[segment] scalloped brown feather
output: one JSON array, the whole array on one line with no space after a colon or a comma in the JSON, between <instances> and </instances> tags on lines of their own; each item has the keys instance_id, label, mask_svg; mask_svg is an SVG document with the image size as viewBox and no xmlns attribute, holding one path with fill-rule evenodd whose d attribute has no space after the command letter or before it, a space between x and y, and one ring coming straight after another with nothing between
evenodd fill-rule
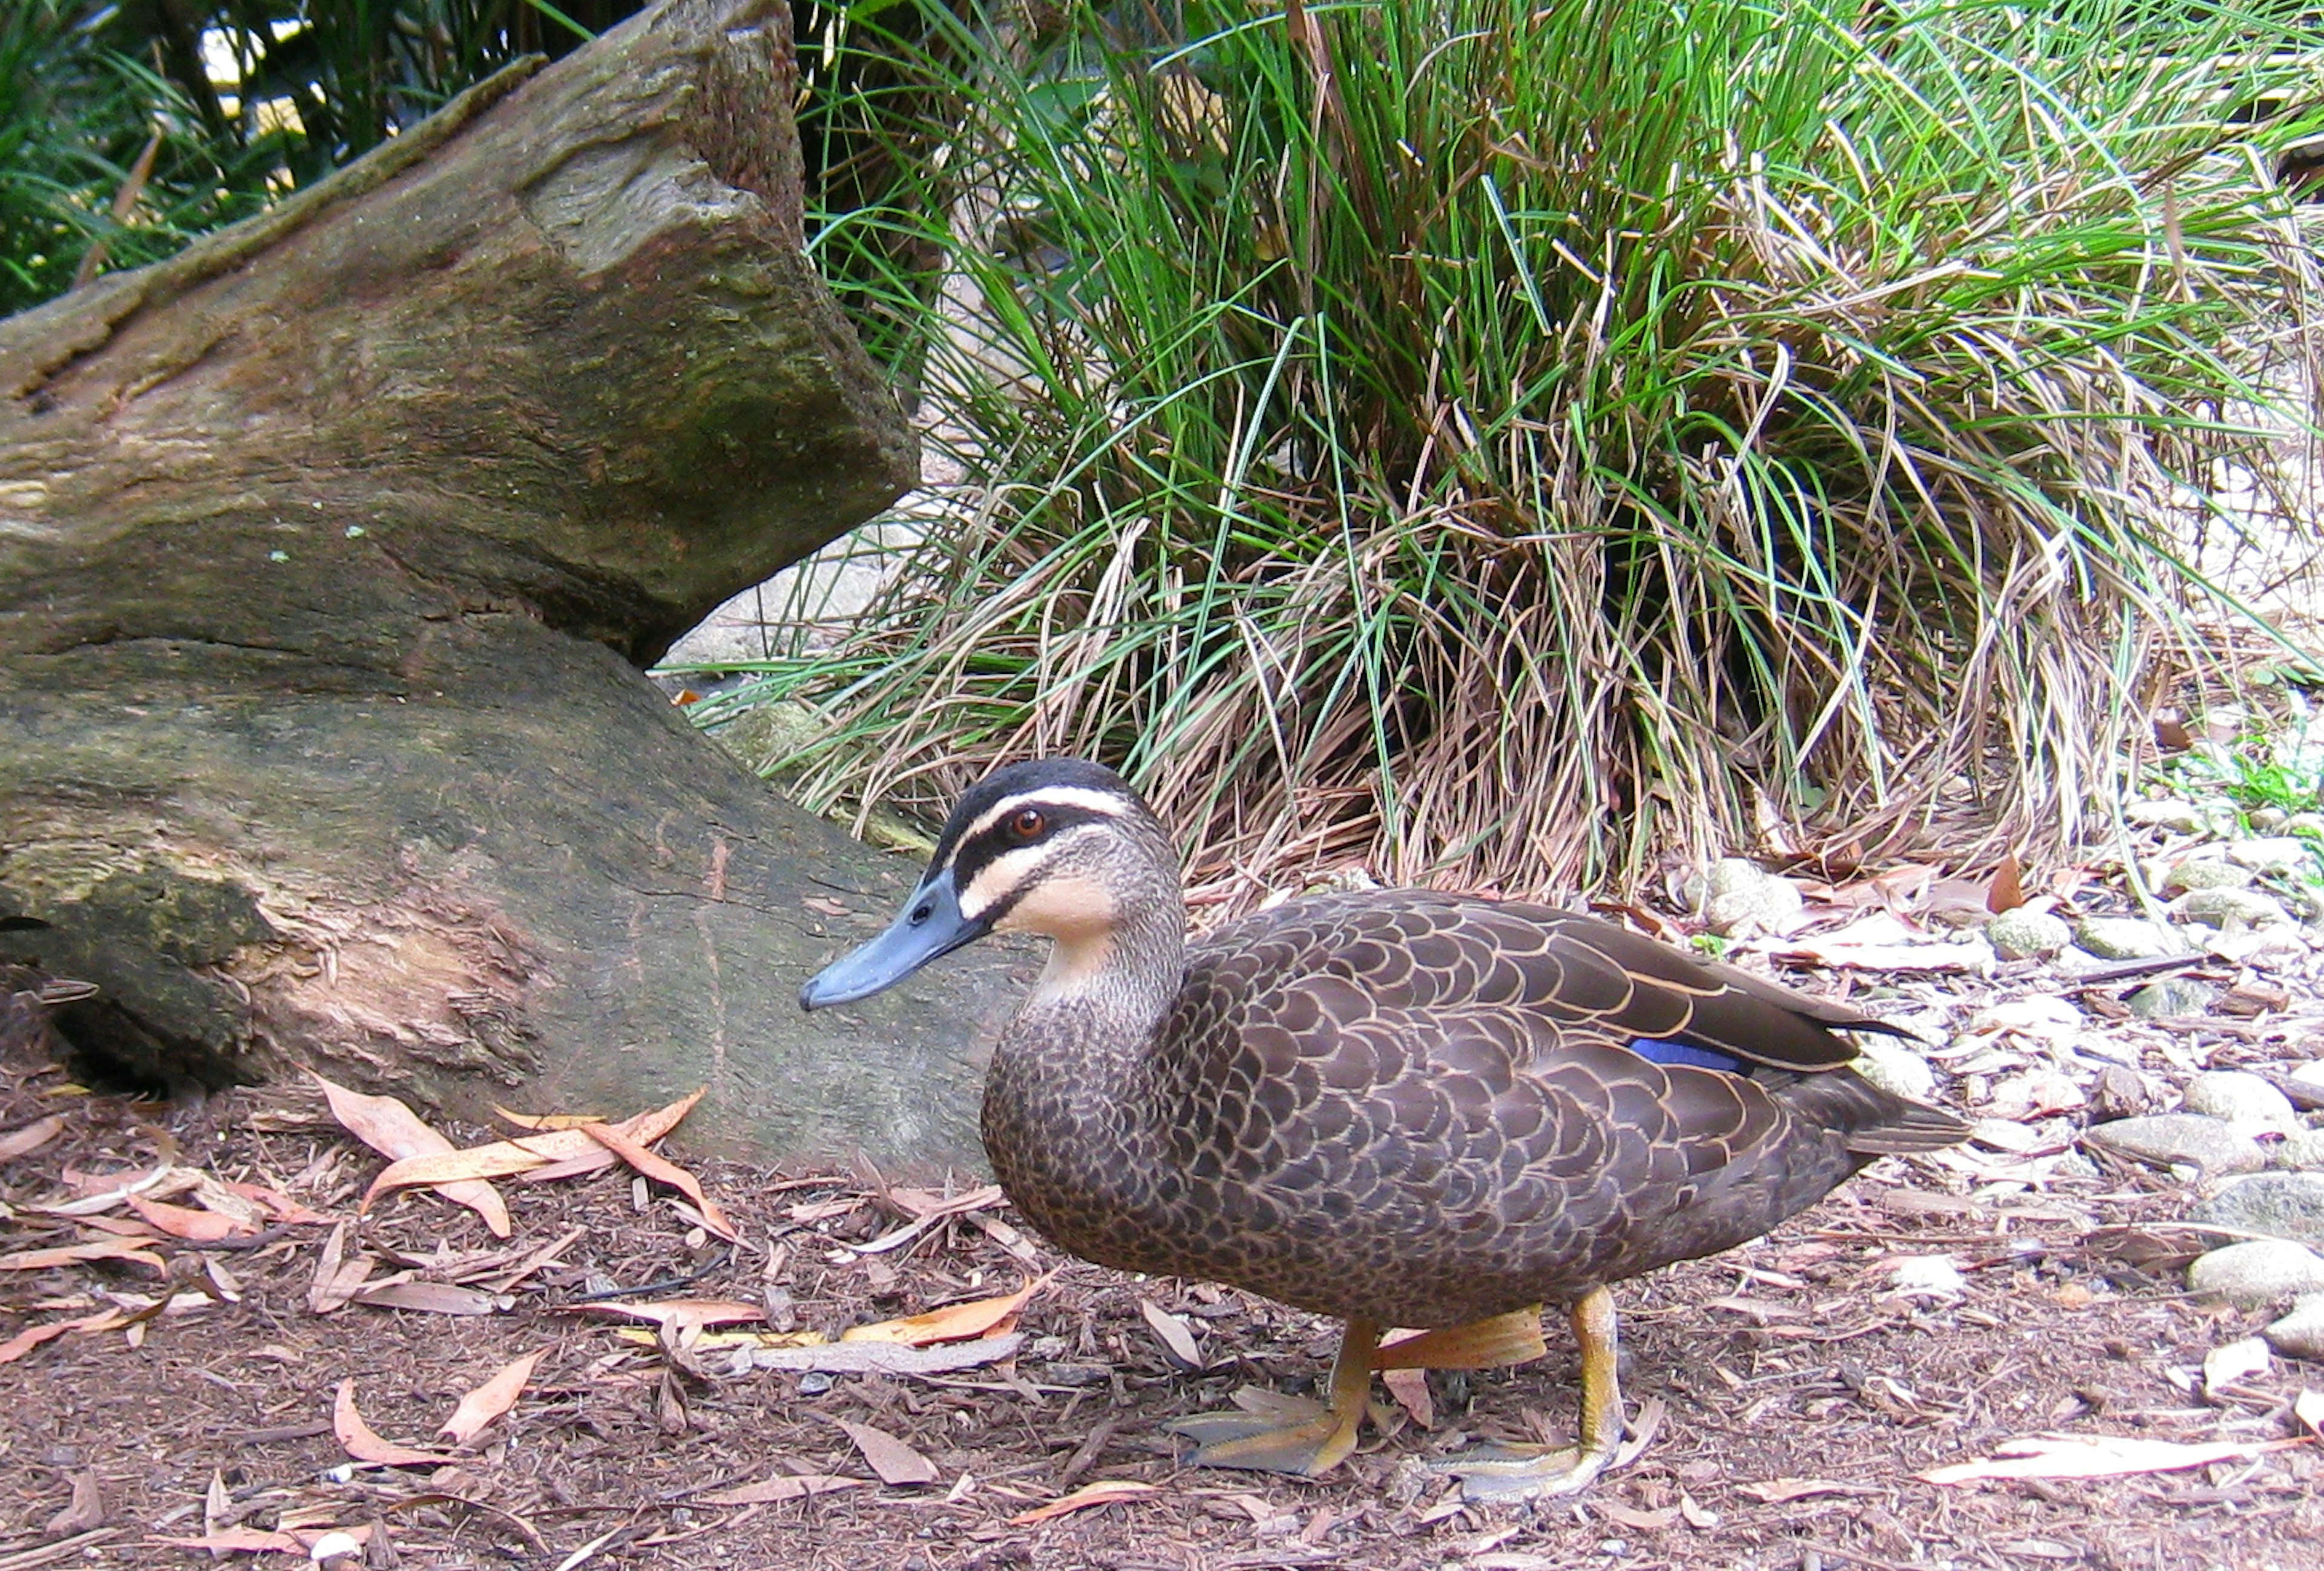
<instances>
[{"instance_id":1,"label":"scalloped brown feather","mask_svg":"<svg viewBox=\"0 0 2324 1571\"><path fill-rule=\"evenodd\" d=\"M1029 1005L1005 1034L988 1084L982 1128L997 1174L1028 1219L1066 1250L1120 1268L1220 1280L1321 1313L1416 1327L1457 1326L1744 1243L1814 1202L1878 1152L1930 1150L1961 1138L1960 1121L1883 1092L1845 1067L1855 1052L1834 1030L1895 1029L1723 966L1707 965L1598 919L1525 903L1402 890L1299 900L1231 926L1187 949L1183 984L1148 1041L1104 1042L1103 1007L1084 999ZM1641 1038L1701 1046L1759 1066L1748 1073L1657 1064L1627 1046Z\"/></svg>"}]
</instances>

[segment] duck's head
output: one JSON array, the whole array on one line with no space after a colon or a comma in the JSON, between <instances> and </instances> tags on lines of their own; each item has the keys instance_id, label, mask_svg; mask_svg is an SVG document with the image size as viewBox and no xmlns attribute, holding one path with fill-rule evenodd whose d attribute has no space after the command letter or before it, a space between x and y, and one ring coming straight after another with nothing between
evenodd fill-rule
<instances>
[{"instance_id":1,"label":"duck's head","mask_svg":"<svg viewBox=\"0 0 2324 1571\"><path fill-rule=\"evenodd\" d=\"M935 959L994 931L1030 932L1056 939L1045 988L1102 972L1112 960L1124 927L1153 929L1174 945L1184 923L1176 855L1164 830L1137 792L1111 770L1084 761L1055 758L1005 766L973 786L955 805L925 873L895 919L880 936L825 968L801 989L800 1003L807 1011L860 1000L890 987Z\"/></svg>"}]
</instances>

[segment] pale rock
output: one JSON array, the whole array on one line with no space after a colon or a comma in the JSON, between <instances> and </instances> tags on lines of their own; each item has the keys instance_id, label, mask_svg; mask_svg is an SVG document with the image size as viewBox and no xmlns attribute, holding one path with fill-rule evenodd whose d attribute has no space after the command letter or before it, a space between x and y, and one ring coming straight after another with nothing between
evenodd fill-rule
<instances>
[{"instance_id":1,"label":"pale rock","mask_svg":"<svg viewBox=\"0 0 2324 1571\"><path fill-rule=\"evenodd\" d=\"M2324 1292L2312 1292L2297 1295L2289 1312L2265 1327L2264 1335L2275 1352L2286 1357L2324 1361Z\"/></svg>"},{"instance_id":2,"label":"pale rock","mask_svg":"<svg viewBox=\"0 0 2324 1571\"><path fill-rule=\"evenodd\" d=\"M2034 1069L2005 1077L1993 1085L1987 1104L1996 1117L2023 1121L2085 1106L2087 1099L2079 1086L2067 1076L2052 1069Z\"/></svg>"},{"instance_id":3,"label":"pale rock","mask_svg":"<svg viewBox=\"0 0 2324 1571\"><path fill-rule=\"evenodd\" d=\"M2273 1165L2279 1168L2297 1171L2314 1172L2324 1171L2324 1131L2301 1129L2288 1134L2275 1145L2272 1153Z\"/></svg>"},{"instance_id":4,"label":"pale rock","mask_svg":"<svg viewBox=\"0 0 2324 1571\"><path fill-rule=\"evenodd\" d=\"M2092 1032L2076 1038L2071 1044L2071 1050L2077 1058L2117 1065L2135 1069L2142 1066L2144 1058L2143 1046L2138 1042L2122 1036L2102 1032Z\"/></svg>"},{"instance_id":5,"label":"pale rock","mask_svg":"<svg viewBox=\"0 0 2324 1571\"><path fill-rule=\"evenodd\" d=\"M2313 812L2303 812L2292 815L2279 827L2286 836L2324 836L2324 814Z\"/></svg>"},{"instance_id":6,"label":"pale rock","mask_svg":"<svg viewBox=\"0 0 2324 1571\"><path fill-rule=\"evenodd\" d=\"M1970 1138L1976 1143L2014 1155L2025 1155L2047 1143L2046 1137L2036 1130L2007 1118L1976 1119L1971 1124Z\"/></svg>"},{"instance_id":7,"label":"pale rock","mask_svg":"<svg viewBox=\"0 0 2324 1571\"><path fill-rule=\"evenodd\" d=\"M1858 1055L1851 1067L1865 1079L1888 1092L1913 1101L1932 1101L1937 1089L1937 1072L1920 1055L1903 1043L1888 1038L1868 1036L1857 1039Z\"/></svg>"},{"instance_id":8,"label":"pale rock","mask_svg":"<svg viewBox=\"0 0 2324 1571\"><path fill-rule=\"evenodd\" d=\"M2105 960L2127 960L2160 958L2185 952L2187 947L2181 939L2161 925L2143 919L2124 917L2094 917L2082 919L2076 927L2076 942L2080 948Z\"/></svg>"},{"instance_id":9,"label":"pale rock","mask_svg":"<svg viewBox=\"0 0 2324 1571\"><path fill-rule=\"evenodd\" d=\"M2174 799L2132 801L2125 806L2124 817L2130 824L2160 828L2180 834L2200 834L2206 828L2206 818L2201 809L2192 803Z\"/></svg>"},{"instance_id":10,"label":"pale rock","mask_svg":"<svg viewBox=\"0 0 2324 1571\"><path fill-rule=\"evenodd\" d=\"M1977 1010L1966 1030L1971 1036L2006 1030L2049 1043L2087 1030L2089 1021L2082 1010L2064 998L2042 993L2004 1000Z\"/></svg>"},{"instance_id":11,"label":"pale rock","mask_svg":"<svg viewBox=\"0 0 2324 1571\"><path fill-rule=\"evenodd\" d=\"M2324 1095L2324 1059L2305 1062L2290 1071L2286 1077L2303 1086L2315 1087L2319 1095Z\"/></svg>"},{"instance_id":12,"label":"pale rock","mask_svg":"<svg viewBox=\"0 0 2324 1571\"><path fill-rule=\"evenodd\" d=\"M2166 908L2172 918L2181 922L2224 928L2235 924L2255 926L2292 923L2292 919L2279 901L2260 891L2244 888L2215 887L2195 890L2174 900Z\"/></svg>"},{"instance_id":13,"label":"pale rock","mask_svg":"<svg viewBox=\"0 0 2324 1571\"><path fill-rule=\"evenodd\" d=\"M2324 1247L2324 1174L2265 1172L2233 1179L2188 1212L2188 1220L2296 1242L2313 1247Z\"/></svg>"},{"instance_id":14,"label":"pale rock","mask_svg":"<svg viewBox=\"0 0 2324 1571\"><path fill-rule=\"evenodd\" d=\"M1894 1291L1899 1294L1957 1298L1967 1292L1967 1283L1957 1263L1948 1255L1907 1256L1892 1261Z\"/></svg>"},{"instance_id":15,"label":"pale rock","mask_svg":"<svg viewBox=\"0 0 2324 1571\"><path fill-rule=\"evenodd\" d=\"M2216 991L2206 984L2181 978L2167 977L2139 989L2126 1001L2133 1014L2141 1019L2152 1020L2199 1016L2207 1013Z\"/></svg>"},{"instance_id":16,"label":"pale rock","mask_svg":"<svg viewBox=\"0 0 2324 1571\"><path fill-rule=\"evenodd\" d=\"M2294 836L2274 836L2232 840L2224 847L2227 860L2255 872L2313 872L2318 868L2317 849L2311 841Z\"/></svg>"},{"instance_id":17,"label":"pale rock","mask_svg":"<svg viewBox=\"0 0 2324 1571\"><path fill-rule=\"evenodd\" d=\"M1794 925L1804 910L1804 898L1799 887L1790 880L1768 873L1745 858L1724 858L1713 864L1707 879L1706 919L1713 931L1724 936L1747 929L1778 935Z\"/></svg>"},{"instance_id":18,"label":"pale rock","mask_svg":"<svg viewBox=\"0 0 2324 1571\"><path fill-rule=\"evenodd\" d=\"M2127 1118L2096 1125L2087 1131L2084 1139L2112 1151L2159 1167L2184 1165L2198 1167L2206 1178L2260 1171L2268 1165L2266 1156L2254 1137L2217 1119L2195 1114L2173 1113Z\"/></svg>"},{"instance_id":19,"label":"pale rock","mask_svg":"<svg viewBox=\"0 0 2324 1571\"><path fill-rule=\"evenodd\" d=\"M2063 919L2050 912L2023 907L1995 915L1984 927L1985 937L2003 959L2018 959L2052 955L2068 947L2073 941L2073 930Z\"/></svg>"},{"instance_id":20,"label":"pale rock","mask_svg":"<svg viewBox=\"0 0 2324 1571\"><path fill-rule=\"evenodd\" d=\"M2235 1243L2199 1256L2189 1269L2190 1288L2195 1293L2221 1298L2241 1308L2258 1308L2302 1293L2324 1291L2324 1258L2302 1244L2282 1240L2265 1240Z\"/></svg>"},{"instance_id":21,"label":"pale rock","mask_svg":"<svg viewBox=\"0 0 2324 1571\"><path fill-rule=\"evenodd\" d=\"M2181 893L2201 889L2227 887L2241 888L2249 886L2256 876L2252 870L2225 861L2207 858L2187 858L2173 864L2160 883L2165 891Z\"/></svg>"},{"instance_id":22,"label":"pale rock","mask_svg":"<svg viewBox=\"0 0 2324 1571\"><path fill-rule=\"evenodd\" d=\"M2168 1097L2161 1082L2132 1067L2109 1063L2100 1069L2092 1087L2092 1107L2100 1123L2154 1114L2164 1108Z\"/></svg>"},{"instance_id":23,"label":"pale rock","mask_svg":"<svg viewBox=\"0 0 2324 1571\"><path fill-rule=\"evenodd\" d=\"M2264 834L2273 834L2281 829L2289 822L2290 815L2283 809L2270 805L2250 809L2246 816L2249 826Z\"/></svg>"},{"instance_id":24,"label":"pale rock","mask_svg":"<svg viewBox=\"0 0 2324 1571\"><path fill-rule=\"evenodd\" d=\"M2254 1132L2285 1132L2301 1128L2294 1109L2285 1095L2261 1077L2244 1071L2227 1070L2199 1073L2189 1083L2183 1095L2184 1110L2210 1116Z\"/></svg>"}]
</instances>

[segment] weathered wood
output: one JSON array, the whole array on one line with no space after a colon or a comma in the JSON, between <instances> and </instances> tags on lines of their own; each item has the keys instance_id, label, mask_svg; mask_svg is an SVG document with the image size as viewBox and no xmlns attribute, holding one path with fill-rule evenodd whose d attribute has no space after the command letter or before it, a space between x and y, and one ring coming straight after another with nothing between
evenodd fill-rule
<instances>
[{"instance_id":1,"label":"weathered wood","mask_svg":"<svg viewBox=\"0 0 2324 1571\"><path fill-rule=\"evenodd\" d=\"M978 1040L1007 1006L993 967L967 968L838 1030L798 1017L798 982L862 929L807 902L889 906L908 875L776 799L678 717L636 670L712 605L875 513L913 476L910 434L804 254L785 0L674 0L535 76L514 69L314 190L156 267L112 278L0 327L0 956L102 985L59 1024L91 1057L149 1079L263 1080L306 1064L431 1103L474 1105L489 1095L614 1110L710 1081L696 1134L781 1154L862 1150L886 1160L967 1160Z\"/></svg>"}]
</instances>

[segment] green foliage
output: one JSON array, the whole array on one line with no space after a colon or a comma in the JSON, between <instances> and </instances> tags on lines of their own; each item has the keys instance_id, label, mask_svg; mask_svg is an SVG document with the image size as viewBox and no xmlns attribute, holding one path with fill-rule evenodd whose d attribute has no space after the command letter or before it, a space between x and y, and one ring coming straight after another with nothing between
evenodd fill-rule
<instances>
[{"instance_id":1,"label":"green foliage","mask_svg":"<svg viewBox=\"0 0 2324 1571\"><path fill-rule=\"evenodd\" d=\"M1984 0L1841 10L1796 0L1338 0L1327 5L1189 5L1183 48L1130 47L1106 16L1078 8L1046 24L910 8L857 17L851 46L918 58L920 87L861 116L890 130L885 199L829 216L819 254L866 317L885 317L971 486L970 516L908 553L872 616L829 651L770 664L762 694L814 698L832 722L791 763L811 799L932 803L1001 756L1071 750L1123 764L1185 826L1224 899L1353 862L1391 879L1532 888L1639 877L1664 855L1775 839L1847 863L1966 822L2035 856L2070 842L2085 806L2115 786L2136 683L2163 647L2196 639L2174 542L2225 461L2266 480L2263 375L2313 298L2302 225L2269 180L2273 149L2316 125L2300 114L2324 40L2302 11L2075 1L2031 9ZM918 263L941 254L953 267L940 310Z\"/></svg>"},{"instance_id":2,"label":"green foliage","mask_svg":"<svg viewBox=\"0 0 2324 1571\"><path fill-rule=\"evenodd\" d=\"M254 212L278 193L312 182L426 116L459 91L526 52L560 53L637 10L634 0L9 0L0 5L0 315L23 309L69 288L96 245L106 271L137 265L171 254L196 236ZM234 61L228 86L214 83L211 54ZM154 146L150 168L139 170L149 140Z\"/></svg>"},{"instance_id":3,"label":"green foliage","mask_svg":"<svg viewBox=\"0 0 2324 1571\"><path fill-rule=\"evenodd\" d=\"M93 0L22 0L0 11L0 315L20 310L69 288L96 245L112 267L136 265L169 254L195 235L254 211L262 202L272 147L222 148L204 135L186 95L138 58L108 46L105 33L110 10ZM117 196L134 185L137 195L122 217L113 216ZM148 166L142 180L133 175L143 162Z\"/></svg>"}]
</instances>

